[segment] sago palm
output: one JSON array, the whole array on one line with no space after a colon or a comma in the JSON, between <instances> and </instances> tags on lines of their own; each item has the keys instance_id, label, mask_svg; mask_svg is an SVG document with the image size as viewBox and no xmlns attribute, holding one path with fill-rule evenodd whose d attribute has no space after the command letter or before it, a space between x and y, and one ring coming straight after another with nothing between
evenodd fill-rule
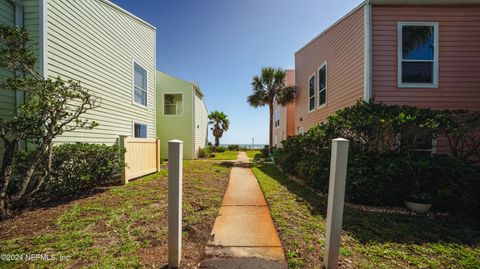
<instances>
[{"instance_id":1,"label":"sago palm","mask_svg":"<svg viewBox=\"0 0 480 269\"><path fill-rule=\"evenodd\" d=\"M214 111L209 114L208 119L209 117L209 124L211 124L214 126L211 128L214 138L215 136L215 146L219 146L219 143L220 139L223 135L223 133L227 131L229 127L229 121L227 115L222 112L216 111Z\"/></svg>"},{"instance_id":2,"label":"sago palm","mask_svg":"<svg viewBox=\"0 0 480 269\"><path fill-rule=\"evenodd\" d=\"M272 146L273 128L273 105L276 103L283 106L286 105L294 100L295 88L286 86L286 71L279 68L266 67L261 69L261 76L254 76L251 84L252 86L252 94L247 97L247 101L251 106L256 108L265 106L269 106L269 149L271 150Z\"/></svg>"}]
</instances>

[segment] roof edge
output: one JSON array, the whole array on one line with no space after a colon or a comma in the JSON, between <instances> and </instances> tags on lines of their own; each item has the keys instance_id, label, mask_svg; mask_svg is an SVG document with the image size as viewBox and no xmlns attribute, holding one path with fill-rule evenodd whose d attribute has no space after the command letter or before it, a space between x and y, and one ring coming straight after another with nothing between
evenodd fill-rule
<instances>
[{"instance_id":1,"label":"roof edge","mask_svg":"<svg viewBox=\"0 0 480 269\"><path fill-rule=\"evenodd\" d=\"M480 0L367 0L368 3L374 5L473 5L471 4L476 5L480 4Z\"/></svg>"},{"instance_id":2,"label":"roof edge","mask_svg":"<svg viewBox=\"0 0 480 269\"><path fill-rule=\"evenodd\" d=\"M369 4L370 1L366 0L368 1L364 1L357 6L339 19L329 26L319 34L312 39L299 49L294 53L296 54L298 53L307 47L326 33L340 23L346 19L354 13L365 6L365 5Z\"/></svg>"},{"instance_id":3,"label":"roof edge","mask_svg":"<svg viewBox=\"0 0 480 269\"><path fill-rule=\"evenodd\" d=\"M100 2L115 9L136 20L153 29L156 30L156 27L142 19L130 12L126 10L114 3L109 0L97 0Z\"/></svg>"}]
</instances>

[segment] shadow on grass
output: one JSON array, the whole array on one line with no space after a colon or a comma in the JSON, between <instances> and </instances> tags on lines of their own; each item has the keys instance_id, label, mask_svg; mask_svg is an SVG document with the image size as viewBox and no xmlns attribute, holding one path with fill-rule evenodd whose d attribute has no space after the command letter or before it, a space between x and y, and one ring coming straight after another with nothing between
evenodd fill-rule
<instances>
[{"instance_id":1,"label":"shadow on grass","mask_svg":"<svg viewBox=\"0 0 480 269\"><path fill-rule=\"evenodd\" d=\"M417 244L429 242L437 242L460 243L474 246L480 244L480 225L471 220L458 217L450 216L435 217L402 215L402 214L378 212L369 212L358 209L349 208L345 208L343 220L343 229L348 232L354 237L361 242L386 242L413 243ZM272 164L257 164L258 169L277 181L285 187L299 199L307 202L310 206L311 215L321 215L326 219L326 214L327 202L325 197L321 197L311 190L299 183L291 179Z\"/></svg>"}]
</instances>

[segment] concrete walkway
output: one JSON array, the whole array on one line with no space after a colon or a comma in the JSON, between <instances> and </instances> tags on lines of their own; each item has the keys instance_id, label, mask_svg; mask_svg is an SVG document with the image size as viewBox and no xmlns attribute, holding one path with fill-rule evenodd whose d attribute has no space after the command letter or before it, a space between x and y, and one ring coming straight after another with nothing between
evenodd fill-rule
<instances>
[{"instance_id":1,"label":"concrete walkway","mask_svg":"<svg viewBox=\"0 0 480 269\"><path fill-rule=\"evenodd\" d=\"M269 209L259 185L249 166L249 160L245 152L240 152L234 166L231 171L229 183L218 216L215 221L211 235L206 247L206 254L208 258L201 263L200 268L287 268L283 249L271 217Z\"/></svg>"}]
</instances>

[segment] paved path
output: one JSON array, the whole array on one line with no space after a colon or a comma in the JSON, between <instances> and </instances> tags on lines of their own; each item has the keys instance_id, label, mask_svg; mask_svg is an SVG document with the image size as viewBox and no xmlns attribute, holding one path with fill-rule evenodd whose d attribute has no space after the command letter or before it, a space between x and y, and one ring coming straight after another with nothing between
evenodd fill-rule
<instances>
[{"instance_id":1,"label":"paved path","mask_svg":"<svg viewBox=\"0 0 480 269\"><path fill-rule=\"evenodd\" d=\"M271 217L269 209L259 185L249 166L249 160L245 152L240 152L236 162L231 171L229 183L218 216L215 221L211 235L206 248L206 254L208 258L201 263L200 268L287 268L283 249Z\"/></svg>"}]
</instances>

